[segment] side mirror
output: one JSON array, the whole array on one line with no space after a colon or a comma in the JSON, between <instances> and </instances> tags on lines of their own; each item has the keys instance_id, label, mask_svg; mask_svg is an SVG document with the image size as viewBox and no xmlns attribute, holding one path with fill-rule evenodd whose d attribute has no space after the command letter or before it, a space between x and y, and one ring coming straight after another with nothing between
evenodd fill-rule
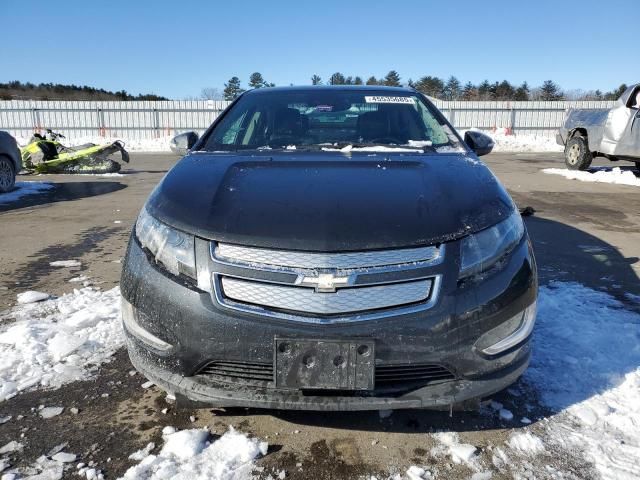
<instances>
[{"instance_id":1,"label":"side mirror","mask_svg":"<svg viewBox=\"0 0 640 480\"><path fill-rule=\"evenodd\" d=\"M475 152L477 156L482 156L488 154L494 149L495 143L493 139L489 136L483 133L476 131L470 130L465 133L464 138L465 143L469 146L469 148Z\"/></svg>"},{"instance_id":2,"label":"side mirror","mask_svg":"<svg viewBox=\"0 0 640 480\"><path fill-rule=\"evenodd\" d=\"M192 131L190 131L178 135L173 138L170 143L170 150L176 154L183 156L186 155L189 151L195 144L198 141L199 137L197 133Z\"/></svg>"}]
</instances>

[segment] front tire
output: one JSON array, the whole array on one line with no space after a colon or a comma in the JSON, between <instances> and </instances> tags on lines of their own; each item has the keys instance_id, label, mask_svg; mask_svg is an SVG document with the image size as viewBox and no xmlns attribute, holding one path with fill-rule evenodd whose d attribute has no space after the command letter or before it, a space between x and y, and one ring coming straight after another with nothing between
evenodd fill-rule
<instances>
[{"instance_id":1,"label":"front tire","mask_svg":"<svg viewBox=\"0 0 640 480\"><path fill-rule=\"evenodd\" d=\"M6 193L14 189L15 183L15 174L16 176L15 168L12 162L9 158L0 155L0 193Z\"/></svg>"},{"instance_id":2,"label":"front tire","mask_svg":"<svg viewBox=\"0 0 640 480\"><path fill-rule=\"evenodd\" d=\"M575 136L567 142L565 149L565 163L568 169L573 170L587 170L591 164L593 159L593 156L589 149L588 143L586 138L581 136Z\"/></svg>"}]
</instances>

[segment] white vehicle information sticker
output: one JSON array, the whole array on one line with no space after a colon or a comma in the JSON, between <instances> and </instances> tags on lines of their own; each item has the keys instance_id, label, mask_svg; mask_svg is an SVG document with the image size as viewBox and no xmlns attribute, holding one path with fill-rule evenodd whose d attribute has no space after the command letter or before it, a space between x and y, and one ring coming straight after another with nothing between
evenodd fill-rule
<instances>
[{"instance_id":1,"label":"white vehicle information sticker","mask_svg":"<svg viewBox=\"0 0 640 480\"><path fill-rule=\"evenodd\" d=\"M365 96L365 103L382 103L405 104L414 104L415 102L414 97L398 96Z\"/></svg>"}]
</instances>

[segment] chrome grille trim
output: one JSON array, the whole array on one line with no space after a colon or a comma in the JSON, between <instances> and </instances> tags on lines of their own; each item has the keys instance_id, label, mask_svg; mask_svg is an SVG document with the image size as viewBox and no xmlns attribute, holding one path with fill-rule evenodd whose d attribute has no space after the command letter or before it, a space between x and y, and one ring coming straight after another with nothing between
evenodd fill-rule
<instances>
[{"instance_id":1,"label":"chrome grille trim","mask_svg":"<svg viewBox=\"0 0 640 480\"><path fill-rule=\"evenodd\" d=\"M442 280L442 275L436 275L432 277L432 284L429 298L424 302L412 305L398 307L372 312L357 313L335 317L308 316L292 313L276 311L272 309L246 303L238 302L225 297L222 292L221 279L220 275L214 275L213 282L214 285L213 292L216 302L221 306L228 309L251 314L277 319L316 324L335 324L374 320L393 316L397 316L416 313L432 308L437 302L439 298Z\"/></svg>"},{"instance_id":2,"label":"chrome grille trim","mask_svg":"<svg viewBox=\"0 0 640 480\"><path fill-rule=\"evenodd\" d=\"M432 246L406 249L337 253L329 253L290 251L238 246L220 243L216 245L212 243L212 258L219 261L256 268L263 266L279 269L339 269L344 270L383 267L390 267L396 265L419 263L424 264L436 264L442 262L443 252L443 246L438 247Z\"/></svg>"},{"instance_id":3,"label":"chrome grille trim","mask_svg":"<svg viewBox=\"0 0 640 480\"><path fill-rule=\"evenodd\" d=\"M230 277L222 277L221 282L224 296L233 300L275 309L302 312L309 314L327 315L344 314L401 306L426 300L431 292L432 280L423 280L366 287L340 289L333 293L316 293L313 289L280 285L242 280Z\"/></svg>"}]
</instances>

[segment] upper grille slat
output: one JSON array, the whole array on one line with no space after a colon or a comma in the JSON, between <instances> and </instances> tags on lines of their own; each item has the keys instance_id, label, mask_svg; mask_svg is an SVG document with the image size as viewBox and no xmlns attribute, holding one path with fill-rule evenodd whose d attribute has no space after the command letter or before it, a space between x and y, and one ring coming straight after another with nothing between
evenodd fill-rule
<instances>
[{"instance_id":1,"label":"upper grille slat","mask_svg":"<svg viewBox=\"0 0 640 480\"><path fill-rule=\"evenodd\" d=\"M406 249L398 249L382 251L351 252L341 253L324 253L276 250L223 244L218 244L214 251L216 258L241 264L257 266L264 265L279 267L314 269L348 269L369 268L420 262L429 262L437 260L440 256L440 249L434 246Z\"/></svg>"}]
</instances>

